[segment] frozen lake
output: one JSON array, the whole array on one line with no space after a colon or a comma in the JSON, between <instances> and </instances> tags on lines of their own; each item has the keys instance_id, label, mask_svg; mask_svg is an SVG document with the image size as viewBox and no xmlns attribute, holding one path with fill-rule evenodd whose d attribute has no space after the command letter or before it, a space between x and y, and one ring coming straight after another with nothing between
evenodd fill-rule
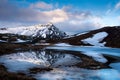
<instances>
[{"instance_id":1,"label":"frozen lake","mask_svg":"<svg viewBox=\"0 0 120 80\"><path fill-rule=\"evenodd\" d=\"M31 51L33 50L27 51L23 51L7 55L0 56L0 63L4 64L8 69L8 71L13 72L22 72L28 75L30 75L34 77L38 80L78 80L120 80L120 68L119 70L120 62L120 49L118 48L97 47L91 47L85 46L87 47L73 46L50 46L43 49L36 51ZM52 68L52 70L48 71L41 71L34 73L30 73L30 69L34 69L32 68L41 68L39 69L46 68ZM100 64L94 65L91 65L85 66L87 62L85 61L90 61L92 62L87 64L95 63L96 64L96 62Z\"/></svg>"}]
</instances>

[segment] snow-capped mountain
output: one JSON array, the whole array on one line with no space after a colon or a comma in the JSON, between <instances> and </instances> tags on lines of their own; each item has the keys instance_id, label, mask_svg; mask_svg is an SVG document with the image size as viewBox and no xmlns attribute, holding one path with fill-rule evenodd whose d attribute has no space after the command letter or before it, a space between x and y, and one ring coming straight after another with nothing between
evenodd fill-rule
<instances>
[{"instance_id":1,"label":"snow-capped mountain","mask_svg":"<svg viewBox=\"0 0 120 80\"><path fill-rule=\"evenodd\" d=\"M3 34L7 33L16 34L29 36L32 35L38 31L38 30L46 28L45 26L38 24L40 25L28 26L29 27L25 26L21 27L9 28L3 28L5 29L1 28L0 31L0 33L4 33Z\"/></svg>"},{"instance_id":2,"label":"snow-capped mountain","mask_svg":"<svg viewBox=\"0 0 120 80\"><path fill-rule=\"evenodd\" d=\"M85 45L89 46L87 45L92 46L99 46L104 47L102 46L115 47L120 47L120 27L118 26L114 26L112 27L105 27L100 29L94 30L87 32L74 35L72 37L64 38L62 41L62 42L71 44L72 45L80 45L81 47L81 45L85 46Z\"/></svg>"},{"instance_id":3,"label":"snow-capped mountain","mask_svg":"<svg viewBox=\"0 0 120 80\"><path fill-rule=\"evenodd\" d=\"M28 42L30 43L34 43L38 42L43 43L47 42L50 43L66 43L72 45L87 46L85 45L90 46L98 46L105 47L103 46L112 47L119 47L120 49L120 26L106 27L99 29L86 32L73 35L69 35L69 37L65 32L61 31L51 23L47 23L49 24L41 25L37 25L25 27L8 28L1 28L0 31L0 42L12 42L17 43L19 42L24 43ZM8 33L10 34L7 34Z\"/></svg>"},{"instance_id":4,"label":"snow-capped mountain","mask_svg":"<svg viewBox=\"0 0 120 80\"><path fill-rule=\"evenodd\" d=\"M35 33L31 36L36 37L43 38L46 39L44 38L51 39L60 39L66 36L66 33L62 31L61 31L56 27L52 24L50 23L46 25L42 25L46 27L47 28L40 29Z\"/></svg>"},{"instance_id":5,"label":"snow-capped mountain","mask_svg":"<svg viewBox=\"0 0 120 80\"><path fill-rule=\"evenodd\" d=\"M26 26L22 27L8 28L3 28L5 29L1 28L0 31L0 33L4 33L2 34L7 33L16 34L29 36L33 35L31 36L40 36L40 35L44 38L46 38L48 34L49 35L53 35L51 34L58 36L56 35L61 36L65 36L66 35L65 32L60 31L60 30L51 23L47 23L49 24L44 24L44 25L42 24L31 26L24 27Z\"/></svg>"},{"instance_id":6,"label":"snow-capped mountain","mask_svg":"<svg viewBox=\"0 0 120 80\"><path fill-rule=\"evenodd\" d=\"M32 37L30 38L34 40L35 41L37 41L42 39L47 40L52 39L53 40L60 39L66 36L66 33L62 31L61 31L51 23L47 23L49 24L45 24L43 25L41 24L32 26L24 27L9 28L1 28L0 30L0 34L14 34L16 36L17 35L21 35L23 37L28 36ZM8 35L7 36L8 38Z\"/></svg>"}]
</instances>

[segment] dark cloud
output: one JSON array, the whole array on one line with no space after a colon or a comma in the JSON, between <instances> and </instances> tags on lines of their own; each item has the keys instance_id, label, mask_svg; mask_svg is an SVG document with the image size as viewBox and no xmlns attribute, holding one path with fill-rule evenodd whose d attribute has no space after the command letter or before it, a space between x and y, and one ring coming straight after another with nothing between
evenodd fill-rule
<instances>
[{"instance_id":1,"label":"dark cloud","mask_svg":"<svg viewBox=\"0 0 120 80\"><path fill-rule=\"evenodd\" d=\"M57 9L49 11L42 11L34 9L35 8L30 6L34 4L29 5L28 7L24 8L19 7L14 4L9 3L7 0L2 0L0 3L0 21L15 22L20 22L25 23L23 22L30 23L46 23L50 21L62 21L62 18L64 21L64 17L65 17L63 13L64 13L64 11L59 9ZM46 6L46 7L50 6L50 4L48 5L44 3L44 5L39 2L39 7L43 6L42 7L42 8ZM34 7L36 4L35 2ZM37 5L38 7L38 4ZM57 20L54 20L55 19Z\"/></svg>"},{"instance_id":2,"label":"dark cloud","mask_svg":"<svg viewBox=\"0 0 120 80\"><path fill-rule=\"evenodd\" d=\"M37 16L38 12L30 8L20 8L17 6L13 4L12 4L6 0L1 0L0 5L0 21L14 21L18 22L16 21L20 22L18 21L24 22L26 22L29 21L27 22L34 21Z\"/></svg>"}]
</instances>

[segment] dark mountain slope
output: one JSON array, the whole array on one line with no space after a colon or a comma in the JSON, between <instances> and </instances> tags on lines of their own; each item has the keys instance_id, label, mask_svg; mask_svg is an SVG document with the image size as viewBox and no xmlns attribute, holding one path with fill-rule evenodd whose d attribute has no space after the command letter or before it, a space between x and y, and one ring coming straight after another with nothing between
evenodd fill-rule
<instances>
[{"instance_id":1,"label":"dark mountain slope","mask_svg":"<svg viewBox=\"0 0 120 80\"><path fill-rule=\"evenodd\" d=\"M96 34L97 34L101 32L106 32L108 34L107 37L106 37L101 41L99 41L101 42L99 43L106 42L105 46L112 47L116 47L120 48L120 27L119 26L116 26L112 27L105 27L100 29L94 30L91 31L80 35L79 33L77 37L77 34L76 36L63 39L62 42L67 43L74 45L91 45L91 44L83 42L82 40L89 38L91 38Z\"/></svg>"}]
</instances>

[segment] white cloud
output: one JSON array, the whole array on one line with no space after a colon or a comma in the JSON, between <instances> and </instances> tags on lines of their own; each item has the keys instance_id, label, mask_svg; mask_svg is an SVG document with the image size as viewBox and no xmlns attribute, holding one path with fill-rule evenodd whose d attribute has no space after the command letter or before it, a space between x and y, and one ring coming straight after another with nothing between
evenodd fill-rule
<instances>
[{"instance_id":1,"label":"white cloud","mask_svg":"<svg viewBox=\"0 0 120 80\"><path fill-rule=\"evenodd\" d=\"M120 15L118 18L120 22Z\"/></svg>"},{"instance_id":2,"label":"white cloud","mask_svg":"<svg viewBox=\"0 0 120 80\"><path fill-rule=\"evenodd\" d=\"M43 9L48 10L53 8L53 5L52 4L48 4L44 2L40 2L36 3L32 4L31 3L30 8L41 9Z\"/></svg>"},{"instance_id":3,"label":"white cloud","mask_svg":"<svg viewBox=\"0 0 120 80\"><path fill-rule=\"evenodd\" d=\"M120 2L119 2L115 5L115 9L120 9Z\"/></svg>"},{"instance_id":4,"label":"white cloud","mask_svg":"<svg viewBox=\"0 0 120 80\"><path fill-rule=\"evenodd\" d=\"M78 14L74 13L69 13L71 12L67 13L69 15L66 15L70 18L67 20L63 22L55 24L58 25L60 29L68 32L80 32L96 29L102 27L101 20L101 18L97 16L93 16L90 12L80 12L79 14L77 13Z\"/></svg>"},{"instance_id":5,"label":"white cloud","mask_svg":"<svg viewBox=\"0 0 120 80\"><path fill-rule=\"evenodd\" d=\"M42 13L45 14L50 20L48 21L54 23L61 22L65 22L63 21L68 20L68 16L66 12L64 10L60 9L54 9L56 10L46 11Z\"/></svg>"},{"instance_id":6,"label":"white cloud","mask_svg":"<svg viewBox=\"0 0 120 80\"><path fill-rule=\"evenodd\" d=\"M97 16L91 16L91 21L94 25L94 27L102 27L102 18Z\"/></svg>"},{"instance_id":7,"label":"white cloud","mask_svg":"<svg viewBox=\"0 0 120 80\"><path fill-rule=\"evenodd\" d=\"M118 16L118 20L120 23L120 16Z\"/></svg>"}]
</instances>

